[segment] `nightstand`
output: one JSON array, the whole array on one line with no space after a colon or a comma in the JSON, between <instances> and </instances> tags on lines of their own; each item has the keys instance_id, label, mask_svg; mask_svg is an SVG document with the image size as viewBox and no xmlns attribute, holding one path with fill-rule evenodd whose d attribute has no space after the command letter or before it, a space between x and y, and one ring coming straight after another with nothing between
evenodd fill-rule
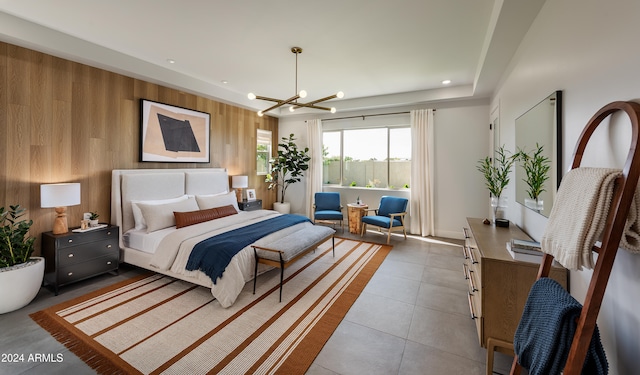
<instances>
[{"instance_id":1,"label":"nightstand","mask_svg":"<svg viewBox=\"0 0 640 375\"><path fill-rule=\"evenodd\" d=\"M261 199L257 199L253 201L238 201L238 206L240 210L246 211L250 211L262 209L262 201Z\"/></svg>"},{"instance_id":2,"label":"nightstand","mask_svg":"<svg viewBox=\"0 0 640 375\"><path fill-rule=\"evenodd\" d=\"M119 264L119 227L108 225L106 227L83 232L72 232L56 235L51 232L42 233L42 255L45 259L45 282L53 287L57 296L59 287L68 284L101 274L109 272L117 272Z\"/></svg>"}]
</instances>

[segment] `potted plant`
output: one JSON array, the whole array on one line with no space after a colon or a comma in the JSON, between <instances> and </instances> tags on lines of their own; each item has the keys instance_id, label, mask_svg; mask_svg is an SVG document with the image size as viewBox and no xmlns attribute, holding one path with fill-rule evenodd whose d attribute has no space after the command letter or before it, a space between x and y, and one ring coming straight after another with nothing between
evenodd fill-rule
<instances>
[{"instance_id":1,"label":"potted plant","mask_svg":"<svg viewBox=\"0 0 640 375\"><path fill-rule=\"evenodd\" d=\"M539 200L541 193L545 191L544 186L549 177L548 172L550 168L550 160L547 156L543 155L543 145L536 144L536 149L529 153L519 149L516 155L518 160L522 162L522 166L525 172L525 176L524 180L528 187L526 191L529 198L525 200L525 205L528 207L539 211L543 209L543 202Z\"/></svg>"},{"instance_id":2,"label":"potted plant","mask_svg":"<svg viewBox=\"0 0 640 375\"><path fill-rule=\"evenodd\" d=\"M34 250L35 237L27 235L34 221L22 219L26 209L16 205L5 211L5 207L0 207L0 314L16 310L29 304L38 293L44 276L44 257L31 257Z\"/></svg>"},{"instance_id":3,"label":"potted plant","mask_svg":"<svg viewBox=\"0 0 640 375\"><path fill-rule=\"evenodd\" d=\"M92 227L97 227L99 224L98 217L99 219L99 214L96 212L90 212L89 219L89 226Z\"/></svg>"},{"instance_id":4,"label":"potted plant","mask_svg":"<svg viewBox=\"0 0 640 375\"><path fill-rule=\"evenodd\" d=\"M485 178L485 184L489 191L491 196L491 206L493 210L494 221L501 216L502 208L506 207L502 195L504 188L509 184L510 180L509 174L516 159L516 155L509 156L503 145L495 150L495 164L490 157L486 157L478 161L477 170L481 172Z\"/></svg>"},{"instance_id":5,"label":"potted plant","mask_svg":"<svg viewBox=\"0 0 640 375\"><path fill-rule=\"evenodd\" d=\"M284 213L290 212L290 206L289 202L285 202L285 194L289 185L300 181L303 173L309 168L309 162L311 158L308 154L309 149L305 147L304 150L299 150L295 142L294 134L290 134L288 138L282 136L282 143L278 144L279 148L277 152L277 156L271 160L271 173L267 177L265 181L269 183L268 190L276 189L281 201L274 203L274 209L279 212Z\"/></svg>"}]
</instances>

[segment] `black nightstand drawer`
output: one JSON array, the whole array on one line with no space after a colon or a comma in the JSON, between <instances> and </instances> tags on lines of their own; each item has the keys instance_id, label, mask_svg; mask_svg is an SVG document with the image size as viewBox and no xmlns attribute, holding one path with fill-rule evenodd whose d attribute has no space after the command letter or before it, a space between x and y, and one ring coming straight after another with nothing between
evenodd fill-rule
<instances>
[{"instance_id":1,"label":"black nightstand drawer","mask_svg":"<svg viewBox=\"0 0 640 375\"><path fill-rule=\"evenodd\" d=\"M117 237L103 241L97 241L93 243L86 243L82 245L60 248L57 253L58 259L58 267L64 267L68 265L82 262L93 259L100 256L111 255L119 256L118 242Z\"/></svg>"},{"instance_id":2,"label":"black nightstand drawer","mask_svg":"<svg viewBox=\"0 0 640 375\"><path fill-rule=\"evenodd\" d=\"M114 255L102 257L85 262L65 267L61 267L58 271L58 284L63 285L107 272L114 271L118 268L118 256Z\"/></svg>"},{"instance_id":3,"label":"black nightstand drawer","mask_svg":"<svg viewBox=\"0 0 640 375\"><path fill-rule=\"evenodd\" d=\"M69 246L73 246L107 240L113 238L118 239L117 227L110 227L81 233L71 232L61 235L55 235L55 244L56 248L61 248Z\"/></svg>"},{"instance_id":4,"label":"black nightstand drawer","mask_svg":"<svg viewBox=\"0 0 640 375\"><path fill-rule=\"evenodd\" d=\"M240 210L247 211L257 210L262 209L262 201L263 200L260 199L253 201L242 201L238 202L238 206Z\"/></svg>"}]
</instances>

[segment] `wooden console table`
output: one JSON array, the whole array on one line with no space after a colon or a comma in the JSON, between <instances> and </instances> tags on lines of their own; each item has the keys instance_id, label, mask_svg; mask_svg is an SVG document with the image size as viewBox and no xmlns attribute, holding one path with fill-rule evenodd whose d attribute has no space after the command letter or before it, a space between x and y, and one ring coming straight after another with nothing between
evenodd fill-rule
<instances>
[{"instance_id":1,"label":"wooden console table","mask_svg":"<svg viewBox=\"0 0 640 375\"><path fill-rule=\"evenodd\" d=\"M467 218L468 227L464 228L465 244L463 248L464 264L464 276L469 286L468 296L471 318L475 321L480 345L486 349L488 339L494 342L512 343L514 335L524 308L531 287L536 280L539 264L514 260L506 249L506 243L513 238L531 240L529 236L512 223L506 228L483 224L483 219ZM554 266L549 276L566 288L568 275L567 269ZM488 367L492 362L494 352L488 353ZM495 345L488 345L493 349Z\"/></svg>"}]
</instances>

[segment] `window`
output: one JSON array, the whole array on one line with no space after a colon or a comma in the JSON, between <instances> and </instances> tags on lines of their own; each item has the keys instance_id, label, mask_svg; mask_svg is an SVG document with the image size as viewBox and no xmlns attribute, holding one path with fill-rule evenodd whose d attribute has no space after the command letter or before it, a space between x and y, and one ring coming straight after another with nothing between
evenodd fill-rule
<instances>
[{"instance_id":1,"label":"window","mask_svg":"<svg viewBox=\"0 0 640 375\"><path fill-rule=\"evenodd\" d=\"M379 188L409 188L409 183L411 164L411 131L409 127L378 127L376 128L352 129L345 129L337 131L327 131L323 133L323 180L324 184L360 187Z\"/></svg>"},{"instance_id":2,"label":"window","mask_svg":"<svg viewBox=\"0 0 640 375\"><path fill-rule=\"evenodd\" d=\"M272 135L272 132L268 130L257 129L257 138L256 161L256 165L257 175L265 175L269 173L269 161L271 157L271 151L272 143L271 139Z\"/></svg>"}]
</instances>

